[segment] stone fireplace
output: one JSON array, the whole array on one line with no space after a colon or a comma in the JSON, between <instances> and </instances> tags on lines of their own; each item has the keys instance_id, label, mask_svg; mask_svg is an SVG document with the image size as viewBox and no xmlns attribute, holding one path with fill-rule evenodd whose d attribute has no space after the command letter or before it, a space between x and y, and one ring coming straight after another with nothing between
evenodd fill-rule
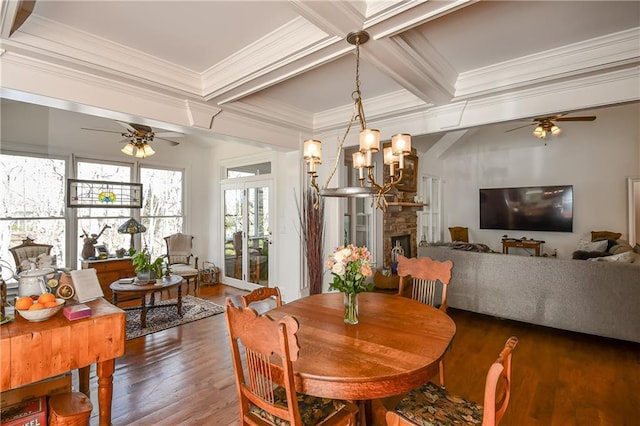
<instances>
[{"instance_id":1,"label":"stone fireplace","mask_svg":"<svg viewBox=\"0 0 640 426\"><path fill-rule=\"evenodd\" d=\"M395 241L400 241L400 245L403 247L406 257L415 257L417 253L417 213L415 209L402 209L398 211L393 211L389 208L384 214L383 239L384 265L391 266L391 251L395 245Z\"/></svg>"}]
</instances>

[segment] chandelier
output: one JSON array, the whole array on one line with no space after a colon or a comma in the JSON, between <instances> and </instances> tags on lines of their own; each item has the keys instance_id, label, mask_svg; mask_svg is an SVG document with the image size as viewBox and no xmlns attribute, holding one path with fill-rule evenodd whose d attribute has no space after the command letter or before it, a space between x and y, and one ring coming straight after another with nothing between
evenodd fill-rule
<instances>
[{"instance_id":1,"label":"chandelier","mask_svg":"<svg viewBox=\"0 0 640 426\"><path fill-rule=\"evenodd\" d=\"M155 152L150 145L146 138L133 138L120 150L125 154L139 158L145 158L151 156L155 154Z\"/></svg>"},{"instance_id":2,"label":"chandelier","mask_svg":"<svg viewBox=\"0 0 640 426\"><path fill-rule=\"evenodd\" d=\"M389 178L380 182L376 182L374 167L374 154L380 151L380 132L376 129L367 128L360 87L359 67L360 63L360 45L366 43L369 39L369 34L365 31L358 31L347 34L347 42L355 46L356 60L355 89L352 93L352 98L354 102L354 109L344 134L338 142L338 150L334 166L322 188L316 183L317 173L317 165L322 164L322 150L321 141L314 139L305 140L303 147L303 156L306 163L311 186L319 196L328 197L375 197L371 204L384 211L387 206L386 196L402 179L405 162L405 156L411 153L411 135L404 133L397 134L392 136L390 147L385 147L383 151L383 163L389 167ZM335 173L340 161L344 143L348 135L352 125L356 119L360 122L359 150L352 155L352 167L358 171L359 186L354 187L328 188L328 184ZM319 207L319 200L316 200L315 207Z\"/></svg>"}]
</instances>

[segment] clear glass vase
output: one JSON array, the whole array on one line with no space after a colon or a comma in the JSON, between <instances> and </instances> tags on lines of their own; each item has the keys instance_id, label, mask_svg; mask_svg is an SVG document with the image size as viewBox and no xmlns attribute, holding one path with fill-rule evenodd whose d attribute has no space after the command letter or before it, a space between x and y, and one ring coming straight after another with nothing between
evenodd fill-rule
<instances>
[{"instance_id":1,"label":"clear glass vase","mask_svg":"<svg viewBox=\"0 0 640 426\"><path fill-rule=\"evenodd\" d=\"M358 293L343 293L344 299L344 323L352 325L358 324Z\"/></svg>"}]
</instances>

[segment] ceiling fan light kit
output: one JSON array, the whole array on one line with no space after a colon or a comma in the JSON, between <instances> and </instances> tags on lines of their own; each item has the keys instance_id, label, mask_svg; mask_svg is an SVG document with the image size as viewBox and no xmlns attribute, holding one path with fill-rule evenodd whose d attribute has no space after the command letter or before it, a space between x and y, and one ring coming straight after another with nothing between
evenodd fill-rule
<instances>
[{"instance_id":1,"label":"ceiling fan light kit","mask_svg":"<svg viewBox=\"0 0 640 426\"><path fill-rule=\"evenodd\" d=\"M159 135L164 135L176 137L182 135L175 132L155 133L151 127L145 125L133 123L127 123L115 120L127 130L127 132L116 131L100 129L86 128L81 128L85 130L98 131L113 133L118 133L124 138L121 142L126 142L126 144L120 151L125 154L136 158L143 159L152 156L155 152L150 144L154 139L159 139L171 143L174 147L180 144L177 142L159 137Z\"/></svg>"},{"instance_id":2,"label":"ceiling fan light kit","mask_svg":"<svg viewBox=\"0 0 640 426\"><path fill-rule=\"evenodd\" d=\"M359 72L360 46L369 40L369 34L365 31L357 31L347 34L347 42L355 46L356 62L355 89L351 94L354 101L354 109L344 134L338 143L338 151L334 166L321 190L317 183L317 165L322 164L322 145L321 141L314 139L305 140L303 146L303 157L307 165L307 172L310 177L310 184L319 196L328 197L366 197L373 196L375 201L374 206L384 211L387 206L386 195L403 179L404 157L411 153L411 135L406 133L397 134L392 137L391 147L385 148L383 152L384 164L389 166L389 181L378 183L375 178L373 155L380 151L380 130L367 128L361 94ZM359 187L327 188L342 158L343 145L356 118L360 121L359 150L352 155L352 167L358 171ZM315 208L319 207L319 201L316 201Z\"/></svg>"},{"instance_id":3,"label":"ceiling fan light kit","mask_svg":"<svg viewBox=\"0 0 640 426\"><path fill-rule=\"evenodd\" d=\"M533 125L538 125L532 133L535 137L543 140L550 136L557 136L563 130L552 121L593 121L597 118L594 116L564 117L568 113L563 113L552 116L532 118L533 123L521 126L506 131L509 132Z\"/></svg>"},{"instance_id":4,"label":"ceiling fan light kit","mask_svg":"<svg viewBox=\"0 0 640 426\"><path fill-rule=\"evenodd\" d=\"M533 132L534 136L540 139L545 139L548 135L554 136L558 135L562 130L556 125L549 121L540 124Z\"/></svg>"},{"instance_id":5,"label":"ceiling fan light kit","mask_svg":"<svg viewBox=\"0 0 640 426\"><path fill-rule=\"evenodd\" d=\"M155 154L155 152L149 144L148 142L140 140L132 140L127 143L121 150L124 154L137 157L135 158L145 158L151 156Z\"/></svg>"}]
</instances>

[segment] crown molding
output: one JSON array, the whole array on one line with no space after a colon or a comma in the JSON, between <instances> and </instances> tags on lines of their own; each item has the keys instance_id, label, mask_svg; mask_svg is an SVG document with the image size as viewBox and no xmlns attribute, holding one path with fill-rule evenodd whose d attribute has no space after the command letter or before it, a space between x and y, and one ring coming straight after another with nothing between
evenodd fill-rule
<instances>
[{"instance_id":1,"label":"crown molding","mask_svg":"<svg viewBox=\"0 0 640 426\"><path fill-rule=\"evenodd\" d=\"M640 51L638 47L638 41L640 37L640 26L628 30L576 43L547 51L500 63L467 72L461 73L456 84L456 98L480 96L534 84L544 83L554 79L567 78L599 70L604 70L615 67L632 65L640 62Z\"/></svg>"},{"instance_id":2,"label":"crown molding","mask_svg":"<svg viewBox=\"0 0 640 426\"><path fill-rule=\"evenodd\" d=\"M290 77L292 73L287 71L277 73L280 69L326 47L336 43L340 39L328 35L315 27L302 18L295 18L275 31L220 62L205 71L202 78L203 90L203 95L206 100L227 96L217 103L225 103L233 101ZM256 83L256 79L275 72L275 77L268 78L268 83ZM318 65L318 62L297 68L297 74ZM241 94L228 94L231 90L240 88ZM334 57L330 56L326 61Z\"/></svg>"},{"instance_id":3,"label":"crown molding","mask_svg":"<svg viewBox=\"0 0 640 426\"><path fill-rule=\"evenodd\" d=\"M2 41L9 50L14 50L49 60L60 65L81 66L103 75L114 74L122 78L127 78L165 89L170 88L194 95L201 95L201 83L200 74L136 50L47 19L34 14L10 39ZM136 58L128 61L122 58Z\"/></svg>"},{"instance_id":4,"label":"crown molding","mask_svg":"<svg viewBox=\"0 0 640 426\"><path fill-rule=\"evenodd\" d=\"M182 126L191 127L187 105L193 110L197 107L200 115L206 110L210 116L220 110L198 100L167 94L89 73L55 64L38 60L8 52L2 58L2 88L25 94L20 100L25 100L32 94L53 100L46 105L59 108L80 111L85 113L112 117L115 112L153 119Z\"/></svg>"},{"instance_id":5,"label":"crown molding","mask_svg":"<svg viewBox=\"0 0 640 426\"><path fill-rule=\"evenodd\" d=\"M303 132L310 134L313 133L313 126L314 124L313 115L305 111L271 99L255 97L248 101L238 101L224 105L224 111L232 111L239 115L280 126L293 130Z\"/></svg>"},{"instance_id":6,"label":"crown molding","mask_svg":"<svg viewBox=\"0 0 640 426\"><path fill-rule=\"evenodd\" d=\"M372 2L368 2L367 17L365 27L374 40L391 37L408 30L416 27L434 19L475 3L480 0L430 1L416 1L400 2L386 0L388 1Z\"/></svg>"}]
</instances>

